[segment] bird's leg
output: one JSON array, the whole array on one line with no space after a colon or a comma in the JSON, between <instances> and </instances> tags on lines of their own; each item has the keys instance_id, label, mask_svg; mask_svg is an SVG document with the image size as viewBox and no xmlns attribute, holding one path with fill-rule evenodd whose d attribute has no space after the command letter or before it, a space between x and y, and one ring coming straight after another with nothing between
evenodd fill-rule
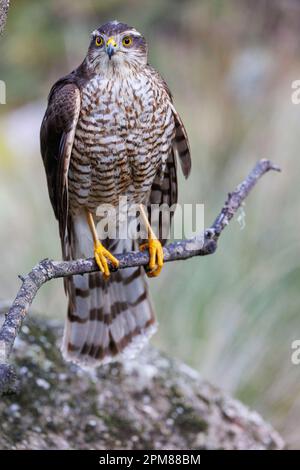
<instances>
[{"instance_id":1,"label":"bird's leg","mask_svg":"<svg viewBox=\"0 0 300 470\"><path fill-rule=\"evenodd\" d=\"M114 265L112 266L119 267L119 262L103 245L99 240L97 233L93 216L91 212L87 211L87 218L90 229L92 233L94 244L94 256L97 264L102 273L103 273L104 277L108 278L110 276L110 272L107 261L108 260Z\"/></svg>"},{"instance_id":2,"label":"bird's leg","mask_svg":"<svg viewBox=\"0 0 300 470\"><path fill-rule=\"evenodd\" d=\"M148 218L143 205L141 203L140 208L140 213L143 219L144 223L147 228L148 234L148 242L140 246L140 250L149 249L149 255L150 259L149 264L149 270L147 273L148 277L155 277L159 275L162 269L164 256L163 252L163 248L160 241L157 238L151 227L150 222L149 224Z\"/></svg>"}]
</instances>

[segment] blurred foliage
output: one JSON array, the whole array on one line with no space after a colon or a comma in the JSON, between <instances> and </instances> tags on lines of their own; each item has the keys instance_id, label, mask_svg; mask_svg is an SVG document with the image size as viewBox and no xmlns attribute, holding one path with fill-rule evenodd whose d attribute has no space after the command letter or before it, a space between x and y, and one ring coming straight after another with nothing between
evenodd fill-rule
<instances>
[{"instance_id":1,"label":"blurred foliage","mask_svg":"<svg viewBox=\"0 0 300 470\"><path fill-rule=\"evenodd\" d=\"M246 227L242 230L237 222L233 222L221 238L216 255L166 266L161 277L150 282L159 317L160 329L154 341L160 347L197 368L208 378L257 409L280 430L291 447L300 447L299 415L300 411L300 366L291 365L291 341L300 338L299 303L300 266L299 261L299 143L300 107L291 103L291 82L300 78L299 28L300 4L295 0L185 0L135 0L106 2L98 0L19 0L11 6L6 32L0 42L0 78L7 83L7 106L0 106L0 256L0 298L13 298L18 286L17 274L28 271L39 259L46 257L60 258L60 250L57 227L49 204L44 174L39 155L39 128L51 83L82 62L89 40L89 33L105 21L116 18L134 25L147 36L150 47L150 61L168 81L189 134L193 156L193 172L187 183L180 176L180 201L205 203L206 226L213 220L226 195L246 174L258 158L267 157L282 166L283 173L266 175L244 206ZM34 307L50 316L64 317L66 305L61 282L55 281L41 290Z\"/></svg>"}]
</instances>

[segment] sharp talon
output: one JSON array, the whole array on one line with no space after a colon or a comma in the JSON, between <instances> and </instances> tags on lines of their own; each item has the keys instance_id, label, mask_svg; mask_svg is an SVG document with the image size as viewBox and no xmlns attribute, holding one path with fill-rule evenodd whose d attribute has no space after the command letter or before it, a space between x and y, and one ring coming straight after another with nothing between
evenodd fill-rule
<instances>
[{"instance_id":1,"label":"sharp talon","mask_svg":"<svg viewBox=\"0 0 300 470\"><path fill-rule=\"evenodd\" d=\"M113 265L113 266L117 268L119 266L119 262L99 241L95 244L94 251L95 260L100 270L103 274L106 279L110 276L110 272L107 261L108 259Z\"/></svg>"},{"instance_id":2,"label":"sharp talon","mask_svg":"<svg viewBox=\"0 0 300 470\"><path fill-rule=\"evenodd\" d=\"M145 271L148 277L157 277L160 273L162 269L164 263L163 261L164 257L163 250L162 246L159 240L150 237L148 243L142 244L139 248L142 252L146 249L150 250L149 251L149 258L150 258L148 267L149 271Z\"/></svg>"},{"instance_id":3,"label":"sharp talon","mask_svg":"<svg viewBox=\"0 0 300 470\"><path fill-rule=\"evenodd\" d=\"M159 275L162 269L162 267L158 267L155 271L150 271L146 273L149 278L160 276Z\"/></svg>"}]
</instances>

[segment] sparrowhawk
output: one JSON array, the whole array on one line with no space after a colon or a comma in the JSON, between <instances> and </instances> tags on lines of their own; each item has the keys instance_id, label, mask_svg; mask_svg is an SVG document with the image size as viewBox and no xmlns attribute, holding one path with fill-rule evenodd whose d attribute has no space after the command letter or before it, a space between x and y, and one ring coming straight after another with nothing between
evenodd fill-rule
<instances>
[{"instance_id":1,"label":"sparrowhawk","mask_svg":"<svg viewBox=\"0 0 300 470\"><path fill-rule=\"evenodd\" d=\"M189 175L191 166L190 151L187 135L181 119L175 109L169 88L163 79L148 62L148 48L146 40L136 29L120 22L114 21L105 24L93 32L87 55L80 66L54 84L49 94L47 109L41 125L41 152L47 177L49 196L58 222L64 260L71 260L94 256L99 267L100 272L70 277L64 282L69 301L62 349L64 357L82 366L95 366L115 360L121 360L138 351L155 330L156 322L147 287L144 267L140 267L109 271L109 266L118 267L118 261L114 255L135 249L138 241L128 238L123 239L105 238L96 228L98 221L97 210L107 204L117 207L120 197L126 196L130 203L138 204L147 227L148 243L141 248L149 250L150 260L147 272L149 277L158 275L163 264L163 237L155 234L147 220L151 204L167 203L170 207L177 202L176 158L178 157L185 177Z\"/></svg>"}]
</instances>

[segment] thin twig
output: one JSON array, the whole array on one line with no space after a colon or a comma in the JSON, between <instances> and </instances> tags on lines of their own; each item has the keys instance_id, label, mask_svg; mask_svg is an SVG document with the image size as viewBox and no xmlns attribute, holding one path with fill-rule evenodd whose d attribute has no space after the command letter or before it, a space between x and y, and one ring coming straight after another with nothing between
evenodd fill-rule
<instances>
[{"instance_id":1,"label":"thin twig","mask_svg":"<svg viewBox=\"0 0 300 470\"><path fill-rule=\"evenodd\" d=\"M53 279L73 275L89 273L99 271L94 258L71 261L54 261L46 259L38 263L26 276L22 277L22 285L6 317L0 332L0 393L6 393L14 388L14 375L12 367L8 362L16 336L17 336L23 320L38 291L43 284ZM187 259L196 256L203 256L213 254L216 250L218 240L221 234L259 179L270 170L281 171L268 160L260 160L243 182L238 186L234 192L230 193L220 213L215 220L212 226L194 238L170 244L164 248L164 261L168 262ZM149 254L145 252L130 252L125 254L115 255L120 264L119 269L138 266L146 266L149 262Z\"/></svg>"}]
</instances>

